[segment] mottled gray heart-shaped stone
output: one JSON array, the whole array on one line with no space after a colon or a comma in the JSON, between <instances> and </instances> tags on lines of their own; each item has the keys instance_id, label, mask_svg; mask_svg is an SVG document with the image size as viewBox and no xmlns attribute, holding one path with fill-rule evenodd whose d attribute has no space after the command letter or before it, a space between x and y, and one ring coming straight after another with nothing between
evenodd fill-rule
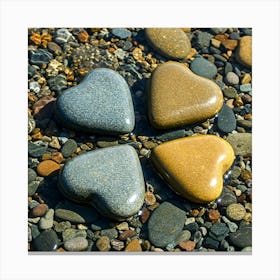
<instances>
[{"instance_id":1,"label":"mottled gray heart-shaped stone","mask_svg":"<svg viewBox=\"0 0 280 280\"><path fill-rule=\"evenodd\" d=\"M99 68L90 72L78 86L65 90L59 97L57 101L56 116L61 122L72 129L100 133L117 134L130 133L133 129L135 124L135 120L133 104L129 87L123 77L113 70L105 68Z\"/></svg>"},{"instance_id":2,"label":"mottled gray heart-shaped stone","mask_svg":"<svg viewBox=\"0 0 280 280\"><path fill-rule=\"evenodd\" d=\"M60 174L59 186L63 194L68 198L76 202L87 203L94 207L103 215L110 218L121 220L136 214L142 206L144 201L145 185L142 171L138 156L134 149L128 145L122 145L95 150L78 156L66 163Z\"/></svg>"}]
</instances>

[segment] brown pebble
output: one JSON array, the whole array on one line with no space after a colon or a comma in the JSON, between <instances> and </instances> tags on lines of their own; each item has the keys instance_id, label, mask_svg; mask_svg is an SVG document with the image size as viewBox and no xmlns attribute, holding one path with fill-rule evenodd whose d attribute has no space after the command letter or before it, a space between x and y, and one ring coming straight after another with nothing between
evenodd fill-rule
<instances>
[{"instance_id":1,"label":"brown pebble","mask_svg":"<svg viewBox=\"0 0 280 280\"><path fill-rule=\"evenodd\" d=\"M57 163L51 160L46 160L39 163L39 165L37 167L37 173L42 176L45 177L50 175L56 171L60 169L60 165Z\"/></svg>"},{"instance_id":2,"label":"brown pebble","mask_svg":"<svg viewBox=\"0 0 280 280\"><path fill-rule=\"evenodd\" d=\"M96 247L97 247L99 251L109 251L111 247L110 242L110 241L109 237L105 236L103 236L99 238L96 242Z\"/></svg>"},{"instance_id":3,"label":"brown pebble","mask_svg":"<svg viewBox=\"0 0 280 280\"><path fill-rule=\"evenodd\" d=\"M34 116L36 116L48 103L53 102L57 99L51 96L44 96L35 103L34 102L33 108L34 112Z\"/></svg>"},{"instance_id":4,"label":"brown pebble","mask_svg":"<svg viewBox=\"0 0 280 280\"><path fill-rule=\"evenodd\" d=\"M159 144L152 142L154 141L146 141L148 142L143 142L143 146L147 149L152 149L158 145Z\"/></svg>"},{"instance_id":5,"label":"brown pebble","mask_svg":"<svg viewBox=\"0 0 280 280\"><path fill-rule=\"evenodd\" d=\"M51 154L47 153L46 153L41 156L41 157L43 161L48 160L52 159L51 158Z\"/></svg>"},{"instance_id":6,"label":"brown pebble","mask_svg":"<svg viewBox=\"0 0 280 280\"><path fill-rule=\"evenodd\" d=\"M29 37L32 42L37 45L40 45L41 43L41 36L40 34L35 32L36 33L34 33Z\"/></svg>"},{"instance_id":7,"label":"brown pebble","mask_svg":"<svg viewBox=\"0 0 280 280\"><path fill-rule=\"evenodd\" d=\"M145 202L148 206L152 205L156 202L156 198L153 193L148 191L148 192L145 193Z\"/></svg>"},{"instance_id":8,"label":"brown pebble","mask_svg":"<svg viewBox=\"0 0 280 280\"><path fill-rule=\"evenodd\" d=\"M190 252L188 251L192 251L195 247L196 243L194 241L188 240L189 241L185 241L181 242L178 244L180 248L184 250Z\"/></svg>"},{"instance_id":9,"label":"brown pebble","mask_svg":"<svg viewBox=\"0 0 280 280\"><path fill-rule=\"evenodd\" d=\"M30 213L31 217L40 217L44 215L48 210L49 209L48 205L44 204L40 204L36 206L30 210Z\"/></svg>"},{"instance_id":10,"label":"brown pebble","mask_svg":"<svg viewBox=\"0 0 280 280\"><path fill-rule=\"evenodd\" d=\"M129 238L136 236L138 234L133 230L127 230L123 232L119 235L119 239L122 241L124 241L128 239Z\"/></svg>"},{"instance_id":11,"label":"brown pebble","mask_svg":"<svg viewBox=\"0 0 280 280\"><path fill-rule=\"evenodd\" d=\"M51 154L51 159L56 162L59 163L61 163L64 159L63 155L61 155L63 154L59 152L55 152Z\"/></svg>"},{"instance_id":12,"label":"brown pebble","mask_svg":"<svg viewBox=\"0 0 280 280\"><path fill-rule=\"evenodd\" d=\"M236 40L228 39L223 41L222 40L222 45L228 50L233 50L237 47L238 43L238 41Z\"/></svg>"},{"instance_id":13,"label":"brown pebble","mask_svg":"<svg viewBox=\"0 0 280 280\"><path fill-rule=\"evenodd\" d=\"M237 96L234 102L234 105L238 107L243 106L243 102L241 97L239 96Z\"/></svg>"},{"instance_id":14,"label":"brown pebble","mask_svg":"<svg viewBox=\"0 0 280 280\"><path fill-rule=\"evenodd\" d=\"M65 252L67 251L63 248L61 247L57 249L56 252Z\"/></svg>"},{"instance_id":15,"label":"brown pebble","mask_svg":"<svg viewBox=\"0 0 280 280\"><path fill-rule=\"evenodd\" d=\"M79 42L86 43L84 42L88 42L89 36L89 34L84 30L78 33L80 34L77 35Z\"/></svg>"},{"instance_id":16,"label":"brown pebble","mask_svg":"<svg viewBox=\"0 0 280 280\"><path fill-rule=\"evenodd\" d=\"M200 211L197 209L193 209L192 211L191 209L191 214L193 217L197 217L198 216Z\"/></svg>"},{"instance_id":17,"label":"brown pebble","mask_svg":"<svg viewBox=\"0 0 280 280\"><path fill-rule=\"evenodd\" d=\"M124 251L129 252L141 252L142 250L141 246L138 239L135 239L131 241L126 247Z\"/></svg>"},{"instance_id":18,"label":"brown pebble","mask_svg":"<svg viewBox=\"0 0 280 280\"><path fill-rule=\"evenodd\" d=\"M215 210L211 209L208 214L208 217L211 222L214 222L220 219L221 216L219 211L217 210Z\"/></svg>"},{"instance_id":19,"label":"brown pebble","mask_svg":"<svg viewBox=\"0 0 280 280\"><path fill-rule=\"evenodd\" d=\"M252 178L252 175L250 171L246 170L242 170L241 174L241 178L246 181L247 180Z\"/></svg>"},{"instance_id":20,"label":"brown pebble","mask_svg":"<svg viewBox=\"0 0 280 280\"><path fill-rule=\"evenodd\" d=\"M148 220L150 215L150 211L146 208L144 208L142 212L142 215L141 215L140 219L143 224Z\"/></svg>"}]
</instances>

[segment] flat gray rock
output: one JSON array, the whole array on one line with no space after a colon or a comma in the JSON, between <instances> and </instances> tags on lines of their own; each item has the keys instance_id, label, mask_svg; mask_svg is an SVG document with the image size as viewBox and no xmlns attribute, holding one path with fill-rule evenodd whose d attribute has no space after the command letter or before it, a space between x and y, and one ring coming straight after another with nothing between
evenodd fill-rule
<instances>
[{"instance_id":1,"label":"flat gray rock","mask_svg":"<svg viewBox=\"0 0 280 280\"><path fill-rule=\"evenodd\" d=\"M60 175L59 184L62 193L68 198L76 202L85 203L89 204L94 207L103 215L107 217L119 220L129 217L137 213L143 204L144 200L145 186L141 166L136 152L130 145L121 145L119 146L111 147L100 149L83 154L74 158L66 163Z\"/></svg>"},{"instance_id":2,"label":"flat gray rock","mask_svg":"<svg viewBox=\"0 0 280 280\"><path fill-rule=\"evenodd\" d=\"M192 62L190 66L190 69L196 74L204 77L210 79L214 78L217 74L217 67L212 63L206 59L202 57L196 57Z\"/></svg>"},{"instance_id":3,"label":"flat gray rock","mask_svg":"<svg viewBox=\"0 0 280 280\"><path fill-rule=\"evenodd\" d=\"M134 129L135 121L133 104L129 87L123 77L113 70L105 68L99 68L90 72L78 86L65 90L60 96L57 101L57 107L56 116L62 123L71 128L76 130L80 130L88 132L92 132L112 134L122 134L131 132Z\"/></svg>"},{"instance_id":4,"label":"flat gray rock","mask_svg":"<svg viewBox=\"0 0 280 280\"><path fill-rule=\"evenodd\" d=\"M235 153L235 155L247 156L251 156L252 154L252 134L250 133L238 133L234 134L230 134L226 139L231 145L232 146Z\"/></svg>"}]
</instances>

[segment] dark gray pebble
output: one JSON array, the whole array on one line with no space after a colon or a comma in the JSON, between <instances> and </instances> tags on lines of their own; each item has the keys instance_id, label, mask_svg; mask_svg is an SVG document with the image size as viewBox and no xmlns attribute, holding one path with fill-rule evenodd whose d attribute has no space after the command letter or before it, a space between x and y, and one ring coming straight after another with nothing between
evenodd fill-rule
<instances>
[{"instance_id":1,"label":"dark gray pebble","mask_svg":"<svg viewBox=\"0 0 280 280\"><path fill-rule=\"evenodd\" d=\"M156 137L159 140L164 142L167 141L175 139L184 137L185 135L185 130L183 129L180 130L172 131L164 133Z\"/></svg>"},{"instance_id":2,"label":"dark gray pebble","mask_svg":"<svg viewBox=\"0 0 280 280\"><path fill-rule=\"evenodd\" d=\"M210 229L209 236L214 239L218 241L220 241L224 239L229 232L229 229L225 223L215 223Z\"/></svg>"},{"instance_id":3,"label":"dark gray pebble","mask_svg":"<svg viewBox=\"0 0 280 280\"><path fill-rule=\"evenodd\" d=\"M210 29L212 33L217 34L222 34L226 32L227 30L227 28L212 28Z\"/></svg>"},{"instance_id":4,"label":"dark gray pebble","mask_svg":"<svg viewBox=\"0 0 280 280\"><path fill-rule=\"evenodd\" d=\"M214 58L223 62L227 62L227 60L224 56L217 54L213 54L214 57L216 57Z\"/></svg>"},{"instance_id":5,"label":"dark gray pebble","mask_svg":"<svg viewBox=\"0 0 280 280\"><path fill-rule=\"evenodd\" d=\"M29 183L28 186L28 196L30 196L34 195L38 188L40 184L40 182L38 181L33 181Z\"/></svg>"},{"instance_id":6,"label":"dark gray pebble","mask_svg":"<svg viewBox=\"0 0 280 280\"><path fill-rule=\"evenodd\" d=\"M52 78L48 79L48 84L51 90L58 92L60 92L65 89L67 88L67 82L66 77L62 74L60 74L54 77L50 77Z\"/></svg>"},{"instance_id":7,"label":"dark gray pebble","mask_svg":"<svg viewBox=\"0 0 280 280\"><path fill-rule=\"evenodd\" d=\"M100 235L102 236L106 236L111 240L118 237L118 231L114 228L110 228L112 229L107 229L101 230Z\"/></svg>"},{"instance_id":8,"label":"dark gray pebble","mask_svg":"<svg viewBox=\"0 0 280 280\"><path fill-rule=\"evenodd\" d=\"M240 248L244 248L250 246L252 246L252 229L251 225L247 225L234 232L229 234L229 237L232 244Z\"/></svg>"},{"instance_id":9,"label":"dark gray pebble","mask_svg":"<svg viewBox=\"0 0 280 280\"><path fill-rule=\"evenodd\" d=\"M36 179L37 175L37 174L33 169L29 168L28 169L28 183L30 183Z\"/></svg>"},{"instance_id":10,"label":"dark gray pebble","mask_svg":"<svg viewBox=\"0 0 280 280\"><path fill-rule=\"evenodd\" d=\"M232 109L225 104L224 104L221 110L218 115L217 125L219 129L223 132L228 133L233 131L236 127L236 119Z\"/></svg>"},{"instance_id":11,"label":"dark gray pebble","mask_svg":"<svg viewBox=\"0 0 280 280\"><path fill-rule=\"evenodd\" d=\"M33 50L29 52L30 59L30 63L33 64L40 66L43 64L48 64L53 57L53 55L49 52L47 50L41 49L36 49L38 50Z\"/></svg>"},{"instance_id":12,"label":"dark gray pebble","mask_svg":"<svg viewBox=\"0 0 280 280\"><path fill-rule=\"evenodd\" d=\"M232 72L233 70L232 64L228 62L226 62L225 65L224 70L224 72L225 76L228 72Z\"/></svg>"},{"instance_id":13,"label":"dark gray pebble","mask_svg":"<svg viewBox=\"0 0 280 280\"><path fill-rule=\"evenodd\" d=\"M54 230L50 229L52 230L46 230L42 232L39 236L34 239L32 244L33 244L35 250L38 251L53 251L57 249L59 240L58 239L57 235Z\"/></svg>"},{"instance_id":14,"label":"dark gray pebble","mask_svg":"<svg viewBox=\"0 0 280 280\"><path fill-rule=\"evenodd\" d=\"M206 237L204 240L204 247L213 249L217 250L219 247L219 241L216 240L210 237Z\"/></svg>"},{"instance_id":15,"label":"dark gray pebble","mask_svg":"<svg viewBox=\"0 0 280 280\"><path fill-rule=\"evenodd\" d=\"M68 140L67 140L65 144L63 146L61 150L61 154L62 153L64 157L68 157L72 155L76 150L77 148L77 144L75 140L71 139L70 139Z\"/></svg>"},{"instance_id":16,"label":"dark gray pebble","mask_svg":"<svg viewBox=\"0 0 280 280\"><path fill-rule=\"evenodd\" d=\"M207 60L202 57L198 57L194 59L191 64L190 67L191 70L198 75L202 76L206 78L211 79L215 77L217 73L217 68L214 64Z\"/></svg>"},{"instance_id":17,"label":"dark gray pebble","mask_svg":"<svg viewBox=\"0 0 280 280\"><path fill-rule=\"evenodd\" d=\"M30 78L35 75L36 71L36 70L32 65L28 64L28 78Z\"/></svg>"},{"instance_id":18,"label":"dark gray pebble","mask_svg":"<svg viewBox=\"0 0 280 280\"><path fill-rule=\"evenodd\" d=\"M31 142L28 142L28 152L29 156L34 157L39 157L46 152L47 148L48 147L38 145Z\"/></svg>"},{"instance_id":19,"label":"dark gray pebble","mask_svg":"<svg viewBox=\"0 0 280 280\"><path fill-rule=\"evenodd\" d=\"M237 202L237 199L233 192L227 189L224 189L224 190L222 194L218 199L217 201L220 206L224 206L225 207L229 205Z\"/></svg>"},{"instance_id":20,"label":"dark gray pebble","mask_svg":"<svg viewBox=\"0 0 280 280\"><path fill-rule=\"evenodd\" d=\"M184 230L188 230L189 231L193 234L197 231L198 231L199 227L199 225L195 222L191 223L190 223L184 226Z\"/></svg>"}]
</instances>

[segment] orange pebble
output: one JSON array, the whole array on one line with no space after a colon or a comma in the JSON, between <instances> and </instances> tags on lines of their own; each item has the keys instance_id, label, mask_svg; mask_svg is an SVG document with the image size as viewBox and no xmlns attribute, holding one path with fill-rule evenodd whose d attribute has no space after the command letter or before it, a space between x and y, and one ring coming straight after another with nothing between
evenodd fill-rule
<instances>
[{"instance_id":1,"label":"orange pebble","mask_svg":"<svg viewBox=\"0 0 280 280\"><path fill-rule=\"evenodd\" d=\"M44 177L51 175L54 172L60 169L60 165L57 163L51 160L44 160L46 161L42 161L37 167L37 170L38 174Z\"/></svg>"}]
</instances>

